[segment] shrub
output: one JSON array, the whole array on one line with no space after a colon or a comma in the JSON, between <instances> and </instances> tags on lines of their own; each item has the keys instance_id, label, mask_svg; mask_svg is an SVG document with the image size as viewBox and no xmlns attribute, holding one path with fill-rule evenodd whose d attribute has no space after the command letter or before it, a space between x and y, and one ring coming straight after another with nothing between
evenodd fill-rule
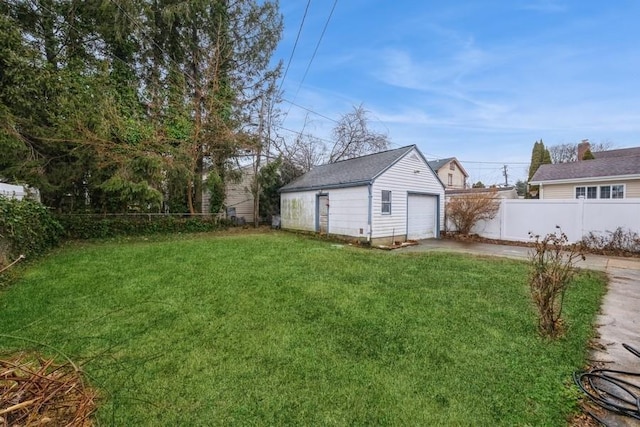
<instances>
[{"instance_id":1,"label":"shrub","mask_svg":"<svg viewBox=\"0 0 640 427\"><path fill-rule=\"evenodd\" d=\"M58 243L62 232L60 225L42 204L28 199L10 199L0 195L0 268L22 255L29 257L40 255Z\"/></svg>"},{"instance_id":2,"label":"shrub","mask_svg":"<svg viewBox=\"0 0 640 427\"><path fill-rule=\"evenodd\" d=\"M541 334L546 337L557 338L563 331L561 317L565 293L576 272L575 263L580 259L585 260L582 244L569 245L567 235L560 230L554 233L550 233L541 239L539 235L528 234L534 239L533 249L530 253L530 269L529 281L531 296L538 313L538 327Z\"/></svg>"},{"instance_id":3,"label":"shrub","mask_svg":"<svg viewBox=\"0 0 640 427\"><path fill-rule=\"evenodd\" d=\"M446 208L446 213L447 221L451 221L458 233L464 235L468 235L473 227L481 220L489 220L495 217L500 207L500 202L495 191L488 193L481 193L470 195L464 195L453 197L447 201Z\"/></svg>"},{"instance_id":4,"label":"shrub","mask_svg":"<svg viewBox=\"0 0 640 427\"><path fill-rule=\"evenodd\" d=\"M582 244L591 250L599 251L617 254L632 253L640 253L640 236L634 231L619 227L614 231L608 231L604 234L602 234L591 232L582 239Z\"/></svg>"},{"instance_id":5,"label":"shrub","mask_svg":"<svg viewBox=\"0 0 640 427\"><path fill-rule=\"evenodd\" d=\"M61 215L57 217L64 229L65 238L74 239L108 238L110 237L144 235L166 233L179 233L215 231L229 226L228 222L212 216L201 216L187 217L172 215L121 215L113 216L91 215Z\"/></svg>"}]
</instances>

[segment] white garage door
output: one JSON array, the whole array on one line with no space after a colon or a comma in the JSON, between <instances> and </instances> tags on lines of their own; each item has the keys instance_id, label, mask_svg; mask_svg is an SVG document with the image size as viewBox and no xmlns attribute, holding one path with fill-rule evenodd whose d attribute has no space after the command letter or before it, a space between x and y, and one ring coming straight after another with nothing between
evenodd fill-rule
<instances>
[{"instance_id":1,"label":"white garage door","mask_svg":"<svg viewBox=\"0 0 640 427\"><path fill-rule=\"evenodd\" d=\"M436 196L409 194L408 199L407 238L413 240L432 238L436 237L437 200Z\"/></svg>"}]
</instances>

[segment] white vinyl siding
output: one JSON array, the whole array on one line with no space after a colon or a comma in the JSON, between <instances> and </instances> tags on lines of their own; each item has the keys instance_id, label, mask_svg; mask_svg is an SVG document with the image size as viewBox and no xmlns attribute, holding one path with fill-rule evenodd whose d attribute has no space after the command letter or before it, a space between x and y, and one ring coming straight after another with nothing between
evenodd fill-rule
<instances>
[{"instance_id":1,"label":"white vinyl siding","mask_svg":"<svg viewBox=\"0 0 640 427\"><path fill-rule=\"evenodd\" d=\"M316 211L316 191L303 191L305 192L285 193L281 193L281 227L285 229L311 231L315 231L316 227L315 215Z\"/></svg>"},{"instance_id":2,"label":"white vinyl siding","mask_svg":"<svg viewBox=\"0 0 640 427\"><path fill-rule=\"evenodd\" d=\"M329 234L366 238L368 231L368 190L366 186L354 187L326 190L329 196ZM362 228L362 234L359 232Z\"/></svg>"},{"instance_id":3,"label":"white vinyl siding","mask_svg":"<svg viewBox=\"0 0 640 427\"><path fill-rule=\"evenodd\" d=\"M407 232L407 197L408 193L430 194L439 196L439 215L440 221L439 228L443 230L444 208L444 190L441 184L429 167L415 151L411 151L377 178L374 182L372 190L373 197L372 216L372 238L403 235ZM381 215L382 205L381 190L391 190L393 195L393 209L390 215Z\"/></svg>"}]
</instances>

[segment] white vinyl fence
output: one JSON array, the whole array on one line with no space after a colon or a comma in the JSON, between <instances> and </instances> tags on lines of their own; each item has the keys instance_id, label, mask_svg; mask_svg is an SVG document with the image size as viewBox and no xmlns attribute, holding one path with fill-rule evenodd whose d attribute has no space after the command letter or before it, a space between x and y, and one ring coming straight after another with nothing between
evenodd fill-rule
<instances>
[{"instance_id":1,"label":"white vinyl fence","mask_svg":"<svg viewBox=\"0 0 640 427\"><path fill-rule=\"evenodd\" d=\"M613 231L620 227L640 234L640 199L606 200L571 199L565 200L538 200L502 199L499 212L493 220L479 222L471 231L485 238L526 242L531 241L529 232L542 236L557 231L556 226L560 226L562 230L567 236L570 242L575 242L580 240L591 232L603 234L609 231ZM449 227L453 226L448 222Z\"/></svg>"}]
</instances>

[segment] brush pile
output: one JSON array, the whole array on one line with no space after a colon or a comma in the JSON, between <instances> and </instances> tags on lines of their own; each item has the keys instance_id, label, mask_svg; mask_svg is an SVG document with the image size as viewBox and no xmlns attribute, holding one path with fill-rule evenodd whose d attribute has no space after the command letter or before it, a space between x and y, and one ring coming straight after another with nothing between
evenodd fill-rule
<instances>
[{"instance_id":1,"label":"brush pile","mask_svg":"<svg viewBox=\"0 0 640 427\"><path fill-rule=\"evenodd\" d=\"M22 353L5 358L0 358L0 427L41 425L62 426L89 426L94 425L90 417L96 407L97 393L84 385L80 370L71 362L56 364L53 359L46 359Z\"/></svg>"}]
</instances>

